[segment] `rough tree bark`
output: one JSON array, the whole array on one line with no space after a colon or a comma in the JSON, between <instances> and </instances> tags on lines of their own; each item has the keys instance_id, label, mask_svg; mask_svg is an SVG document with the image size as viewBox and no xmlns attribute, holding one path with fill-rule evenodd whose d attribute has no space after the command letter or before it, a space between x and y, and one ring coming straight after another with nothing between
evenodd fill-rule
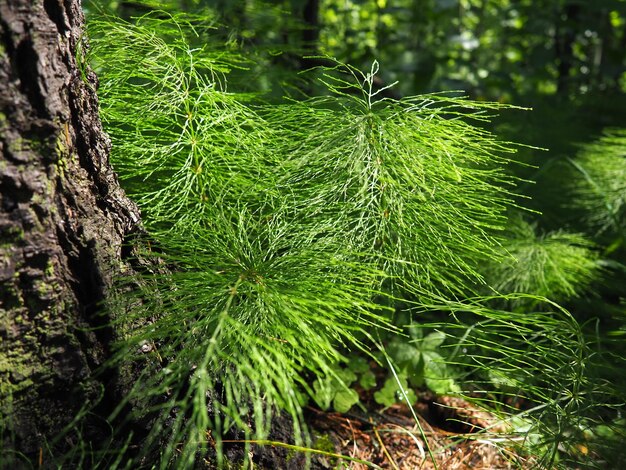
<instances>
[{"instance_id":1,"label":"rough tree bark","mask_svg":"<svg viewBox=\"0 0 626 470\"><path fill-rule=\"evenodd\" d=\"M106 407L108 387L89 376L107 356L112 335L99 311L121 263L124 239L138 226L139 210L124 194L108 162L109 142L101 127L96 94L97 78L83 63L86 45L83 33L84 19L79 0L0 0L0 421L1 461L8 463L9 455L18 451L36 460L49 456L47 447L84 406L97 402Z\"/></svg>"}]
</instances>

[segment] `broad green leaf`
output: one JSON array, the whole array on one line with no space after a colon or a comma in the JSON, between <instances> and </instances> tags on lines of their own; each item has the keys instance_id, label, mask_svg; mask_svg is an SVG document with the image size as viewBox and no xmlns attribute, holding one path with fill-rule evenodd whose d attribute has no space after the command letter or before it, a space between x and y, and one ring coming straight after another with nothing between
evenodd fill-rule
<instances>
[{"instance_id":1,"label":"broad green leaf","mask_svg":"<svg viewBox=\"0 0 626 470\"><path fill-rule=\"evenodd\" d=\"M368 361L364 358L360 356L354 356L349 359L348 366L349 370L355 373L364 373L370 369Z\"/></svg>"},{"instance_id":2,"label":"broad green leaf","mask_svg":"<svg viewBox=\"0 0 626 470\"><path fill-rule=\"evenodd\" d=\"M415 346L401 339L394 339L387 349L388 354L397 365L401 367L405 367L410 365L415 366L419 360L419 352Z\"/></svg>"},{"instance_id":3,"label":"broad green leaf","mask_svg":"<svg viewBox=\"0 0 626 470\"><path fill-rule=\"evenodd\" d=\"M422 340L424 335L423 334L423 329L417 324L411 324L411 325L407 327L408 333L412 340Z\"/></svg>"},{"instance_id":4,"label":"broad green leaf","mask_svg":"<svg viewBox=\"0 0 626 470\"><path fill-rule=\"evenodd\" d=\"M336 411L342 413L349 411L349 409L359 401L359 397L357 392L353 389L349 388L344 388L336 393L335 397L333 401L333 406Z\"/></svg>"},{"instance_id":5,"label":"broad green leaf","mask_svg":"<svg viewBox=\"0 0 626 470\"><path fill-rule=\"evenodd\" d=\"M439 331L435 331L427 335L419 344L419 349L423 351L432 351L438 349L444 341L446 337L444 333Z\"/></svg>"},{"instance_id":6,"label":"broad green leaf","mask_svg":"<svg viewBox=\"0 0 626 470\"><path fill-rule=\"evenodd\" d=\"M347 387L357 380L357 376L352 370L345 368L347 369L340 369L336 371L338 379L343 382ZM336 388L341 387L341 384L336 384Z\"/></svg>"},{"instance_id":7,"label":"broad green leaf","mask_svg":"<svg viewBox=\"0 0 626 470\"><path fill-rule=\"evenodd\" d=\"M373 395L376 402L386 407L392 406L394 404L405 400L402 392L403 388L411 404L417 399L414 391L408 388L407 379L403 376L398 376L399 381L394 377L389 377L385 382L384 387Z\"/></svg>"},{"instance_id":8,"label":"broad green leaf","mask_svg":"<svg viewBox=\"0 0 626 470\"><path fill-rule=\"evenodd\" d=\"M323 410L329 409L334 395L335 395L335 390L332 388L330 380L326 379L319 379L313 382L313 386L314 394L313 398L317 405Z\"/></svg>"},{"instance_id":9,"label":"broad green leaf","mask_svg":"<svg viewBox=\"0 0 626 470\"><path fill-rule=\"evenodd\" d=\"M382 389L374 393L374 398L377 403L387 407L391 406L396 403L396 393L398 389L396 380L393 378L388 378L385 382Z\"/></svg>"},{"instance_id":10,"label":"broad green leaf","mask_svg":"<svg viewBox=\"0 0 626 470\"><path fill-rule=\"evenodd\" d=\"M488 372L489 380L498 388L502 388L509 389L519 387L520 383L514 378L509 376L502 372L491 368Z\"/></svg>"},{"instance_id":11,"label":"broad green leaf","mask_svg":"<svg viewBox=\"0 0 626 470\"><path fill-rule=\"evenodd\" d=\"M436 353L432 352L424 352L424 376L425 382L429 389L438 394L444 394L456 391L458 391L458 386L455 384L454 379L449 376L449 372L444 361L443 357Z\"/></svg>"},{"instance_id":12,"label":"broad green leaf","mask_svg":"<svg viewBox=\"0 0 626 470\"><path fill-rule=\"evenodd\" d=\"M359 381L359 383L365 390L369 390L374 387L376 386L376 381L374 373L372 371L368 370L368 371L364 372Z\"/></svg>"},{"instance_id":13,"label":"broad green leaf","mask_svg":"<svg viewBox=\"0 0 626 470\"><path fill-rule=\"evenodd\" d=\"M424 369L423 364L419 367L417 367L409 374L407 374L407 378L409 382L412 387L421 387L424 383Z\"/></svg>"}]
</instances>

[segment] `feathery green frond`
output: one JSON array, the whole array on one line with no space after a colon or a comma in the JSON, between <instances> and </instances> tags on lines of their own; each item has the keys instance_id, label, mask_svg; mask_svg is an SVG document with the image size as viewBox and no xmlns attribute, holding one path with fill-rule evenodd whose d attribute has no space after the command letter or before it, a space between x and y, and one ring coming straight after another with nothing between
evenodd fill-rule
<instances>
[{"instance_id":1,"label":"feathery green frond","mask_svg":"<svg viewBox=\"0 0 626 470\"><path fill-rule=\"evenodd\" d=\"M504 170L508 161L502 154L514 152L514 146L498 141L486 131L468 123L472 118L483 119L482 111L498 106L492 103L478 103L441 94L414 97L399 101L384 99L378 101L367 86L373 75L360 75L348 67L361 85L361 94L349 94L343 90L354 90L356 86L326 73L324 79L339 96L319 98L264 110L264 118L276 127L281 126L287 133L279 153L289 156L279 188L294 193L295 211L303 215L304 223L312 222L326 229L324 235L336 238L338 243L373 261L406 289L422 296L428 296L430 292L463 293L471 282L482 281L476 266L488 259L500 257L497 232L503 228L505 208L512 203L510 190L516 181Z\"/></svg>"},{"instance_id":2,"label":"feathery green frond","mask_svg":"<svg viewBox=\"0 0 626 470\"><path fill-rule=\"evenodd\" d=\"M555 301L562 301L578 297L586 291L591 283L599 277L601 269L597 254L594 250L594 244L580 234L558 231L540 235L535 227L520 217L513 217L508 232L509 236L503 244L503 248L510 256L498 262L489 263L486 275L490 286L500 293L524 293L550 298Z\"/></svg>"},{"instance_id":3,"label":"feathery green frond","mask_svg":"<svg viewBox=\"0 0 626 470\"><path fill-rule=\"evenodd\" d=\"M139 203L156 252L143 254L163 259L171 272L150 275L120 301L119 325L126 333L117 359L144 371L127 399L153 421L141 455L161 445L161 466L189 467L214 444L218 451L224 434L236 428L249 437L264 438L277 408L293 416L297 437L302 439L302 405L307 394L314 395L310 378L337 378L334 367L348 350L367 350L376 331L394 328L389 322L396 301L403 300L419 310L468 311L491 318L476 328L476 364L483 368L507 358L481 356L493 341L506 340L498 353L513 352L508 364L526 378L524 353L530 354L532 377L541 367L540 346L547 343L568 353L580 353L578 337L570 344L559 335L572 333L572 327L541 339L542 328L562 327L548 315L524 318L459 303L451 307L448 299L467 295L482 278L482 264L504 258L500 241L516 180L505 170L515 146L501 141L473 123L490 119L487 113L503 107L496 103L480 103L441 93L398 100L380 99L372 86L377 63L368 75L342 64L321 74L330 96L276 105L265 104L250 95L230 92L226 86L229 69L243 66L242 58L218 47L192 47L186 38L195 33L192 25L179 20L148 15L131 24L107 19L95 33L94 59L101 78L102 116L113 143L112 160L126 187ZM556 248L590 249L574 236L556 235L550 240L535 240L547 254L541 269L548 270ZM547 289L579 292L581 275L571 278L569 265ZM536 351L521 346L530 337L538 338ZM538 383L536 397L553 400L551 395L541 396ZM563 365L559 354L553 368Z\"/></svg>"},{"instance_id":4,"label":"feathery green frond","mask_svg":"<svg viewBox=\"0 0 626 470\"><path fill-rule=\"evenodd\" d=\"M569 433L577 428L598 405L595 385L587 378L590 354L580 326L570 313L549 300L536 296L510 294L512 295L469 299L461 303L444 301L424 307L425 311L435 310L448 315L440 322L421 324L423 328L446 331L447 339L442 351L449 364L455 364L467 373L469 389L465 391L476 402L500 416L511 445L521 441L538 456L537 468L552 468ZM516 313L487 307L494 301L505 304L542 305L540 310ZM520 409L515 405L520 401L528 403ZM489 439L489 430L485 431L485 439Z\"/></svg>"},{"instance_id":5,"label":"feathery green frond","mask_svg":"<svg viewBox=\"0 0 626 470\"><path fill-rule=\"evenodd\" d=\"M265 198L257 192L271 192L269 164L273 164L259 143L266 139L271 131L251 109L241 103L245 96L227 93L225 74L233 67L241 66L241 58L235 54L206 46L195 50L189 44L186 37L195 33L191 25L172 18L160 19L153 14L141 18L134 24L117 21L95 22L91 28L95 37L107 38L96 42L92 53L101 68L102 84L100 91L104 123L112 139L114 150L112 157L113 163L125 181L125 187L142 207L145 222L152 228L168 229L174 226L186 230L199 224L202 218L209 219L216 208L243 200L253 203ZM245 154L245 165L240 161Z\"/></svg>"},{"instance_id":6,"label":"feathery green frond","mask_svg":"<svg viewBox=\"0 0 626 470\"><path fill-rule=\"evenodd\" d=\"M571 207L583 210L583 216L588 224L599 233L610 231L623 237L626 229L626 129L614 129L605 132L604 136L595 142L585 145L577 156L569 161L576 170L574 179L569 183L572 194Z\"/></svg>"}]
</instances>

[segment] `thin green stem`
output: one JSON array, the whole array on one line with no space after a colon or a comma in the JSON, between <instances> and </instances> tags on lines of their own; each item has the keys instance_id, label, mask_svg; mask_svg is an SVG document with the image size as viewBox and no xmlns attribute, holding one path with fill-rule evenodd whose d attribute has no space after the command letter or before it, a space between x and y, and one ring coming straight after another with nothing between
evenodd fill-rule
<instances>
[{"instance_id":1,"label":"thin green stem","mask_svg":"<svg viewBox=\"0 0 626 470\"><path fill-rule=\"evenodd\" d=\"M389 357L384 350L385 358L390 369L395 379L399 386L404 400L407 404L413 416L415 422L419 430L420 435L426 446L428 454L431 459L433 463L433 467L438 470L438 466L428 440L417 415L409 399L405 389L403 386Z\"/></svg>"}]
</instances>

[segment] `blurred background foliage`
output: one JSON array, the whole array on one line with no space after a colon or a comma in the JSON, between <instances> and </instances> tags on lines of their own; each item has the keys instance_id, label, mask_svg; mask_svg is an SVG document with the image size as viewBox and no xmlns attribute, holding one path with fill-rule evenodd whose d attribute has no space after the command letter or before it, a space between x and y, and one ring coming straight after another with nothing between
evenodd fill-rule
<instances>
[{"instance_id":1,"label":"blurred background foliage","mask_svg":"<svg viewBox=\"0 0 626 470\"><path fill-rule=\"evenodd\" d=\"M123 16L131 16L146 10L146 4L172 11L210 11L229 39L254 50L319 54L329 55L363 69L368 69L374 58L381 63L384 78L390 82L398 80L397 92L403 95L453 89L464 90L474 97L518 103L531 97L558 95L563 98L581 101L589 94L624 92L626 88L626 3L622 0L302 0L281 1L170 0L161 2L94 2ZM289 65L284 57L273 61L284 66Z\"/></svg>"}]
</instances>

